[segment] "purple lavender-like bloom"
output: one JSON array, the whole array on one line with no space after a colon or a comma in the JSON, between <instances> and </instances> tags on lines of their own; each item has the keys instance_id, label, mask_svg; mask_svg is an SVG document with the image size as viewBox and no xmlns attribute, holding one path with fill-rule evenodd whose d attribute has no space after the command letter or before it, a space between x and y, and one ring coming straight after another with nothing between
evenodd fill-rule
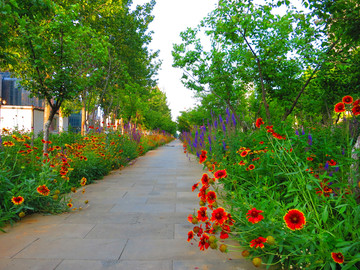
<instances>
[{"instance_id":1,"label":"purple lavender-like bloom","mask_svg":"<svg viewBox=\"0 0 360 270\"><path fill-rule=\"evenodd\" d=\"M218 123L216 119L214 122L215 129L216 128L217 130L218 126Z\"/></svg>"},{"instance_id":2,"label":"purple lavender-like bloom","mask_svg":"<svg viewBox=\"0 0 360 270\"><path fill-rule=\"evenodd\" d=\"M232 114L232 118L233 124L235 127L237 123L236 124L236 119L234 114Z\"/></svg>"},{"instance_id":3,"label":"purple lavender-like bloom","mask_svg":"<svg viewBox=\"0 0 360 270\"><path fill-rule=\"evenodd\" d=\"M333 176L333 172L331 172L333 171L329 172L328 176L331 177Z\"/></svg>"},{"instance_id":4,"label":"purple lavender-like bloom","mask_svg":"<svg viewBox=\"0 0 360 270\"><path fill-rule=\"evenodd\" d=\"M226 149L226 144L224 140L223 142L223 147L225 151Z\"/></svg>"},{"instance_id":5,"label":"purple lavender-like bloom","mask_svg":"<svg viewBox=\"0 0 360 270\"><path fill-rule=\"evenodd\" d=\"M335 170L335 172L338 172L339 171L339 167L336 167Z\"/></svg>"},{"instance_id":6,"label":"purple lavender-like bloom","mask_svg":"<svg viewBox=\"0 0 360 270\"><path fill-rule=\"evenodd\" d=\"M328 170L329 168L329 163L327 161L324 167L325 170Z\"/></svg>"},{"instance_id":7,"label":"purple lavender-like bloom","mask_svg":"<svg viewBox=\"0 0 360 270\"><path fill-rule=\"evenodd\" d=\"M211 145L212 144L211 135L208 135L209 144Z\"/></svg>"},{"instance_id":8,"label":"purple lavender-like bloom","mask_svg":"<svg viewBox=\"0 0 360 270\"><path fill-rule=\"evenodd\" d=\"M210 153L212 151L212 147L210 145L209 150Z\"/></svg>"},{"instance_id":9,"label":"purple lavender-like bloom","mask_svg":"<svg viewBox=\"0 0 360 270\"><path fill-rule=\"evenodd\" d=\"M226 112L228 117L230 117L230 113L229 108L226 108Z\"/></svg>"},{"instance_id":10,"label":"purple lavender-like bloom","mask_svg":"<svg viewBox=\"0 0 360 270\"><path fill-rule=\"evenodd\" d=\"M311 145L312 145L312 137L310 133L308 136L308 144Z\"/></svg>"},{"instance_id":11,"label":"purple lavender-like bloom","mask_svg":"<svg viewBox=\"0 0 360 270\"><path fill-rule=\"evenodd\" d=\"M296 128L295 134L298 136L299 136L299 132Z\"/></svg>"},{"instance_id":12,"label":"purple lavender-like bloom","mask_svg":"<svg viewBox=\"0 0 360 270\"><path fill-rule=\"evenodd\" d=\"M342 155L345 155L345 151L343 147L342 150Z\"/></svg>"},{"instance_id":13,"label":"purple lavender-like bloom","mask_svg":"<svg viewBox=\"0 0 360 270\"><path fill-rule=\"evenodd\" d=\"M225 133L226 131L226 127L224 122L222 125L223 132Z\"/></svg>"},{"instance_id":14,"label":"purple lavender-like bloom","mask_svg":"<svg viewBox=\"0 0 360 270\"><path fill-rule=\"evenodd\" d=\"M230 123L229 122L229 116L227 116L226 119L226 124Z\"/></svg>"},{"instance_id":15,"label":"purple lavender-like bloom","mask_svg":"<svg viewBox=\"0 0 360 270\"><path fill-rule=\"evenodd\" d=\"M223 123L223 119L222 119L221 115L219 115L219 119L221 124Z\"/></svg>"},{"instance_id":16,"label":"purple lavender-like bloom","mask_svg":"<svg viewBox=\"0 0 360 270\"><path fill-rule=\"evenodd\" d=\"M302 135L305 135L305 132L303 127L302 130Z\"/></svg>"}]
</instances>

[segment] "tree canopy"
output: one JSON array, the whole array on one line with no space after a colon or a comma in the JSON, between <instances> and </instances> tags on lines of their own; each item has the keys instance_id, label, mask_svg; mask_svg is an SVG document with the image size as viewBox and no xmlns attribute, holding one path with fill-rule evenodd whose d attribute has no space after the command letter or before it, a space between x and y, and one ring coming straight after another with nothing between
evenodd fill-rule
<instances>
[{"instance_id":1,"label":"tree canopy","mask_svg":"<svg viewBox=\"0 0 360 270\"><path fill-rule=\"evenodd\" d=\"M245 122L259 116L266 117L269 123L275 119L294 121L295 116L305 119L314 119L315 114L318 121L327 122L332 113L332 104L343 95L356 93L359 88L358 72L359 38L359 6L353 1L302 1L302 6L295 6L289 1L232 1L220 0L218 8L201 21L197 27L187 29L181 33L182 43L173 45L174 66L183 69L183 84L194 91L203 102L202 109L209 111L206 100L209 95L213 103L218 103L229 108L240 118L245 113Z\"/></svg>"}]
</instances>

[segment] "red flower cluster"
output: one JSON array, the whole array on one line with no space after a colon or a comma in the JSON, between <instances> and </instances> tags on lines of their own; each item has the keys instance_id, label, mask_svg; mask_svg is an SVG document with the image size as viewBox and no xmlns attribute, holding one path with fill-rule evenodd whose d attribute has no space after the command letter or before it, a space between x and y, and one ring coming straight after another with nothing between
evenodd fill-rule
<instances>
[{"instance_id":1,"label":"red flower cluster","mask_svg":"<svg viewBox=\"0 0 360 270\"><path fill-rule=\"evenodd\" d=\"M188 232L188 236L187 241L191 241L196 236L198 237L200 250L204 250L210 248L215 249L218 247L216 243L218 241L215 235L219 233L219 238L224 239L228 238L231 231L230 226L234 225L234 221L229 213L228 213L222 208L217 206L216 200L217 196L215 191L209 189L211 185L215 180L214 178L210 178L208 174L204 173L200 181L192 186L193 192L201 182L202 186L199 191L198 196L200 199L200 209L195 213L188 216L188 221L197 226L194 226L193 230ZM226 170L220 170L214 173L216 179L227 177ZM200 221L205 224L205 228L202 227L203 224L197 225ZM212 210L212 214L208 212ZM206 207L207 203L209 207Z\"/></svg>"},{"instance_id":2,"label":"red flower cluster","mask_svg":"<svg viewBox=\"0 0 360 270\"><path fill-rule=\"evenodd\" d=\"M262 118L259 118L257 119L255 124L257 128L260 128L262 124L263 126L264 123Z\"/></svg>"},{"instance_id":3,"label":"red flower cluster","mask_svg":"<svg viewBox=\"0 0 360 270\"><path fill-rule=\"evenodd\" d=\"M334 108L334 111L337 113L345 112L346 110L346 104L349 105L353 104L351 110L354 116L360 115L360 99L358 99L354 102L352 97L348 95L342 98L342 102L337 103Z\"/></svg>"},{"instance_id":4,"label":"red flower cluster","mask_svg":"<svg viewBox=\"0 0 360 270\"><path fill-rule=\"evenodd\" d=\"M287 136L283 136L277 133L273 130L273 126L272 125L270 126L266 126L267 132L272 134L273 137L280 140L280 139L284 139L285 141L286 137Z\"/></svg>"},{"instance_id":5,"label":"red flower cluster","mask_svg":"<svg viewBox=\"0 0 360 270\"><path fill-rule=\"evenodd\" d=\"M199 163L202 164L205 160L206 162L207 156L207 151L203 150L202 149L201 154L199 157Z\"/></svg>"}]
</instances>

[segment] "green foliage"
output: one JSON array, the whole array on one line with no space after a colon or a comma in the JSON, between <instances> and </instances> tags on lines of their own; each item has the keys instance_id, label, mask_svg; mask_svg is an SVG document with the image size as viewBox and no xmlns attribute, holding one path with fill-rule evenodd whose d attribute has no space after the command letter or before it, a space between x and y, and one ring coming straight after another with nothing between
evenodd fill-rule
<instances>
[{"instance_id":1,"label":"green foliage","mask_svg":"<svg viewBox=\"0 0 360 270\"><path fill-rule=\"evenodd\" d=\"M193 128L190 132L184 133L182 138L187 151L198 155L205 150L205 160L199 161L216 176L219 171L226 170L227 177L214 180L219 184L214 186L219 200L236 222L231 228L232 237L239 242L240 247L229 247L235 252L247 251L250 259L261 258L263 263L268 268L272 265L286 269L360 269L359 221L359 191L360 185L358 168L360 161L352 156L360 151L354 147L356 140L350 139L349 127L358 121L358 116L352 115L343 122L331 127L316 126L294 128L286 123L280 122L270 126L266 122L245 132L229 124L222 126L221 119L217 118L218 124L212 123L204 128ZM304 215L305 219L298 228L294 230L290 229L284 218L291 209L297 209ZM209 194L208 187L204 188L204 183L199 194L202 205L215 212L217 206L208 202L208 198L202 199L201 194ZM264 248L250 247L251 242L259 237L265 237ZM250 222L251 212L254 208L261 211L262 218L256 222ZM344 263L338 265L331 256L333 252L340 252L344 257ZM215 235L220 231L211 225L206 233ZM221 226L220 230L229 232L229 228ZM347 110L351 110L352 104L348 104ZM358 133L355 138L360 140Z\"/></svg>"}]
</instances>

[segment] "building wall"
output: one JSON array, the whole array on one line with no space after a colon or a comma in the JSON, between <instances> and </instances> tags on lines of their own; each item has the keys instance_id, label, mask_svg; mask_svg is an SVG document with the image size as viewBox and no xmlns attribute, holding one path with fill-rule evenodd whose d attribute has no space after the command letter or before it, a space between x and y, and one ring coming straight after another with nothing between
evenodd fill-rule
<instances>
[{"instance_id":1,"label":"building wall","mask_svg":"<svg viewBox=\"0 0 360 270\"><path fill-rule=\"evenodd\" d=\"M1 106L0 113L0 129L4 128L12 130L18 130L24 132L30 132L31 130L32 116L32 112L31 107L26 106L28 107L26 109L22 109L10 106Z\"/></svg>"},{"instance_id":2,"label":"building wall","mask_svg":"<svg viewBox=\"0 0 360 270\"><path fill-rule=\"evenodd\" d=\"M0 106L0 133L3 128L11 130L11 131L16 130L23 132L29 132L33 131L35 135L39 134L43 130L44 120L44 110L30 106L6 106L2 105L4 106ZM59 116L57 113L54 117L52 124L50 128L50 132L57 133L59 132ZM66 116L63 120L63 131L68 131L68 119Z\"/></svg>"},{"instance_id":3,"label":"building wall","mask_svg":"<svg viewBox=\"0 0 360 270\"><path fill-rule=\"evenodd\" d=\"M44 120L44 114L43 110L34 110L34 134L37 134L43 130Z\"/></svg>"}]
</instances>

